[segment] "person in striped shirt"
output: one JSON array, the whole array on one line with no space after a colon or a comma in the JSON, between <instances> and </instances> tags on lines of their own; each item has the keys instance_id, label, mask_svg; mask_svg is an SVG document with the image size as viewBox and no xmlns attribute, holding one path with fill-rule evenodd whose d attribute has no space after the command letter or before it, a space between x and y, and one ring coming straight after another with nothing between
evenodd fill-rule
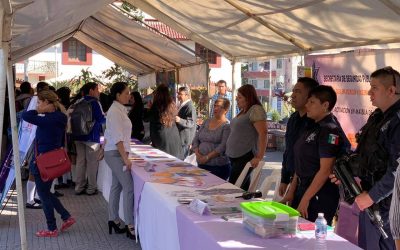
<instances>
[{"instance_id":1,"label":"person in striped shirt","mask_svg":"<svg viewBox=\"0 0 400 250\"><path fill-rule=\"evenodd\" d=\"M400 166L400 157L396 160L399 164L396 171L395 176L394 188L393 191L391 205L389 215L390 224L391 228L392 235L395 241L396 247L397 250L400 250Z\"/></svg>"}]
</instances>

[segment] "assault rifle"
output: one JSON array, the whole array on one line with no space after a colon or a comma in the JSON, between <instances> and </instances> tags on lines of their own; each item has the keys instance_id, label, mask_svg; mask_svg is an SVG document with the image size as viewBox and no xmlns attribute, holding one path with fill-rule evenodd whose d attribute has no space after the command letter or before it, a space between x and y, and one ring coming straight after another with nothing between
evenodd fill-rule
<instances>
[{"instance_id":1,"label":"assault rifle","mask_svg":"<svg viewBox=\"0 0 400 250\"><path fill-rule=\"evenodd\" d=\"M340 180L347 197L344 199L351 204L358 195L362 192L359 186L354 179L352 172L349 166L350 157L348 155L344 155L336 160L334 168L334 173L337 179ZM387 234L383 228L383 222L380 215L376 205L374 205L364 210L369 218L379 231L384 239L388 238Z\"/></svg>"}]
</instances>

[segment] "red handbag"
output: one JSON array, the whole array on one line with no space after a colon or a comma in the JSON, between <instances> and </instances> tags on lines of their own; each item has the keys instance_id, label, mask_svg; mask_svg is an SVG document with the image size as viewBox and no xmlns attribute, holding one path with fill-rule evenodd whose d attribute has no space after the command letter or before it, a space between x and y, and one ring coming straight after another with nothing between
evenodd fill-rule
<instances>
[{"instance_id":1,"label":"red handbag","mask_svg":"<svg viewBox=\"0 0 400 250\"><path fill-rule=\"evenodd\" d=\"M52 180L59 177L68 172L71 171L71 163L66 151L63 147L57 149L37 155L37 150L35 150L36 164L39 170L40 175L43 181L47 181Z\"/></svg>"}]
</instances>

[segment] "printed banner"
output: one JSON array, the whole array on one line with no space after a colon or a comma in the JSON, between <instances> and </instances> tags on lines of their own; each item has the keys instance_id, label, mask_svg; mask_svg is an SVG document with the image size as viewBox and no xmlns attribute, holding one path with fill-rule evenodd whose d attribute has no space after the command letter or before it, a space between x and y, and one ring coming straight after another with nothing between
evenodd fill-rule
<instances>
[{"instance_id":1,"label":"printed banner","mask_svg":"<svg viewBox=\"0 0 400 250\"><path fill-rule=\"evenodd\" d=\"M312 67L313 77L318 80L320 84L329 85L335 89L338 98L333 113L338 119L351 143L353 148L356 146L355 135L366 122L368 117L376 108L372 106L368 93L370 86L370 74L377 69L387 66L392 66L395 70L400 70L400 62L398 59L400 55L400 49L393 49L389 50L371 50L355 51L337 54L323 55L318 55L306 56L305 61L306 66Z\"/></svg>"},{"instance_id":2,"label":"printed banner","mask_svg":"<svg viewBox=\"0 0 400 250\"><path fill-rule=\"evenodd\" d=\"M0 204L2 204L15 178L15 172L13 158L12 149L10 149L10 153L8 153L5 162L2 164L0 174ZM26 122L21 119L19 127L18 138L19 143L19 147L20 163L21 165L23 163L27 155L27 153L35 138L36 132L36 126ZM37 106L37 96L33 96L31 100L27 109L28 110L35 110Z\"/></svg>"},{"instance_id":3,"label":"printed banner","mask_svg":"<svg viewBox=\"0 0 400 250\"><path fill-rule=\"evenodd\" d=\"M298 71L297 76L298 78L303 77L312 77L312 67L298 66L297 67L297 73Z\"/></svg>"}]
</instances>

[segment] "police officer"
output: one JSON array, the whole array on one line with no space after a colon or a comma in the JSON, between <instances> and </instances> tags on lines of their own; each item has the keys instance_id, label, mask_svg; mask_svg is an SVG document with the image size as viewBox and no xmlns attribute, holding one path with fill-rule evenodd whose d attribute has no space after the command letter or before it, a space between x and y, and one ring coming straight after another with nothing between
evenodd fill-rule
<instances>
[{"instance_id":1,"label":"police officer","mask_svg":"<svg viewBox=\"0 0 400 250\"><path fill-rule=\"evenodd\" d=\"M309 97L306 107L307 111L307 116L315 121L315 124L303 132L295 143L294 148L295 173L289 190L284 200L292 201L291 205L299 211L304 218L313 221L318 217L318 213L323 212L328 223L330 226L336 212L339 200L339 192L338 187L329 181L329 174L332 172L335 160L342 152L348 149L350 144L337 120L331 112L336 102L337 97L335 92L332 87L322 85L310 90Z\"/></svg>"},{"instance_id":2,"label":"police officer","mask_svg":"<svg viewBox=\"0 0 400 250\"><path fill-rule=\"evenodd\" d=\"M279 195L283 197L286 192L287 188L294 174L294 153L293 148L296 141L308 125L315 123L313 120L307 117L305 104L306 105L308 99L309 91L320 84L317 81L311 78L307 77L300 77L294 87L292 92L291 101L292 107L294 107L296 111L290 117L288 121L285 136L285 150L283 156L282 168L281 173L281 181L279 189Z\"/></svg>"},{"instance_id":3,"label":"police officer","mask_svg":"<svg viewBox=\"0 0 400 250\"><path fill-rule=\"evenodd\" d=\"M370 206L377 205L384 224L384 229L389 237L384 239L370 221L365 212L360 213L358 239L359 246L365 249L395 249L393 238L390 232L389 210L394 184L394 175L398 165L396 161L400 155L400 76L399 72L390 67L385 67L377 70L371 74L371 78L369 94L372 104L378 108L370 116L366 124L359 133L358 140L358 145L356 151L358 155L359 165L359 169L352 169L354 173L360 177L363 192L356 197L355 201L361 211L363 211ZM332 181L335 182L336 178L332 175Z\"/></svg>"}]
</instances>

